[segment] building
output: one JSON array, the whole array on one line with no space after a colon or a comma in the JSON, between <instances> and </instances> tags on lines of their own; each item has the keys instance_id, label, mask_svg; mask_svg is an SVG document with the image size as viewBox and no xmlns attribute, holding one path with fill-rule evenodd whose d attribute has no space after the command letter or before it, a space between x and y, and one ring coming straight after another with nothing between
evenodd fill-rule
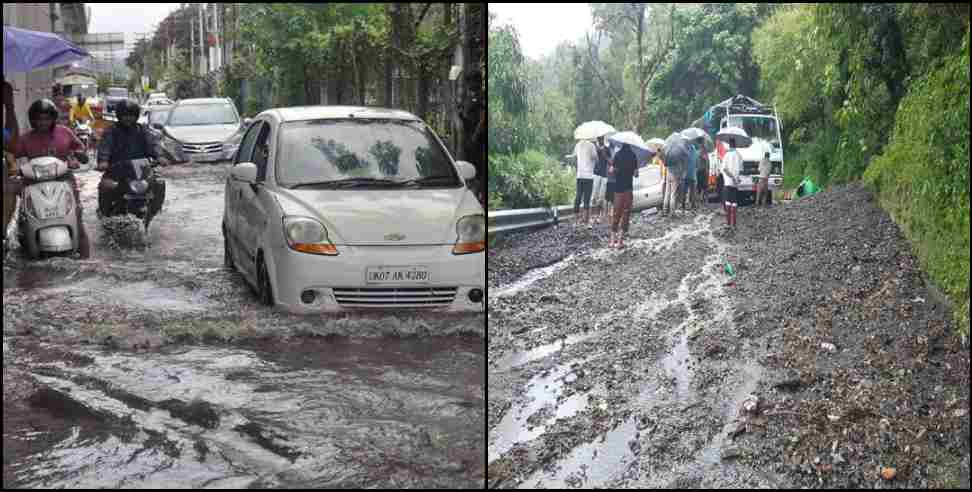
<instances>
[{"instance_id":1,"label":"building","mask_svg":"<svg viewBox=\"0 0 972 492\"><path fill-rule=\"evenodd\" d=\"M83 3L3 3L3 23L10 26L37 31L58 33L70 39L87 33L90 22L90 9L85 7ZM17 118L21 129L29 128L27 117L27 109L32 102L42 98L51 96L51 89L54 80L67 74L70 66L40 69L24 74L12 74L6 79L13 85L15 102L18 112Z\"/></svg>"}]
</instances>

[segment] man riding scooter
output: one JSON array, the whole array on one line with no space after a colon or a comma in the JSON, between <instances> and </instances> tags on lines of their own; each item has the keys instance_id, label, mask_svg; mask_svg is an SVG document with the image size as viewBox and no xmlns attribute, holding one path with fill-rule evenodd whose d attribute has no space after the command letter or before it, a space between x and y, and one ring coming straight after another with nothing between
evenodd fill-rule
<instances>
[{"instance_id":1,"label":"man riding scooter","mask_svg":"<svg viewBox=\"0 0 972 492\"><path fill-rule=\"evenodd\" d=\"M84 151L84 146L68 127L56 124L59 114L54 102L48 99L44 99L33 102L28 111L28 117L33 130L18 138L14 154L16 158L25 157L29 159L46 156L52 156L67 162L70 169L77 169L81 166L74 157L73 153ZM90 257L90 245L87 233L82 221L83 212L80 197L80 184L78 179L69 171L63 178L72 182L76 206L78 234L78 247L81 258L86 259ZM8 106L8 111L14 109Z\"/></svg>"},{"instance_id":2,"label":"man riding scooter","mask_svg":"<svg viewBox=\"0 0 972 492\"><path fill-rule=\"evenodd\" d=\"M157 160L159 155L159 143L153 133L149 131L147 126L137 123L142 108L135 102L128 99L119 103L116 108L117 123L105 134L98 147L98 171L105 171L99 184L99 211L103 217L110 215L114 201L120 197L119 184L124 178L126 172L121 168L124 163L140 159L150 159ZM158 180L152 180L153 196L160 200L164 197L164 183ZM161 208L161 203L157 203L152 206L156 212Z\"/></svg>"},{"instance_id":3,"label":"man riding scooter","mask_svg":"<svg viewBox=\"0 0 972 492\"><path fill-rule=\"evenodd\" d=\"M77 104L71 107L69 118L71 128L83 143L87 146L93 134L89 123L95 119L91 107L87 104L85 95L80 94L77 99Z\"/></svg>"}]
</instances>

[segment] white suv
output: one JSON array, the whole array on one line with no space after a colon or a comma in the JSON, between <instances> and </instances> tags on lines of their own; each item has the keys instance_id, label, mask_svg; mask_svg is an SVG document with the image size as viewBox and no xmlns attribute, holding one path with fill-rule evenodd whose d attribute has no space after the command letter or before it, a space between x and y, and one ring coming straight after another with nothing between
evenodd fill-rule
<instances>
[{"instance_id":1,"label":"white suv","mask_svg":"<svg viewBox=\"0 0 972 492\"><path fill-rule=\"evenodd\" d=\"M422 309L483 313L485 305L486 229L485 212L466 182L476 177L473 164L454 161L433 131L415 116L403 111L359 107L321 106L271 109L258 115L246 131L226 184L223 230L226 266L238 269L258 293L261 302L297 313L374 309Z\"/></svg>"},{"instance_id":2,"label":"white suv","mask_svg":"<svg viewBox=\"0 0 972 492\"><path fill-rule=\"evenodd\" d=\"M163 157L172 162L210 162L233 159L249 119L242 121L232 100L228 98L200 98L181 100L174 104L164 126L160 130L163 136L162 141Z\"/></svg>"}]
</instances>

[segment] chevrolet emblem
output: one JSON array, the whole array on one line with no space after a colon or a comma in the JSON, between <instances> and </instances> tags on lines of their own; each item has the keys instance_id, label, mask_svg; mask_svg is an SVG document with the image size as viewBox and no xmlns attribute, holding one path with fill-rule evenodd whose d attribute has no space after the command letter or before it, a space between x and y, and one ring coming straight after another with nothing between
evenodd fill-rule
<instances>
[{"instance_id":1,"label":"chevrolet emblem","mask_svg":"<svg viewBox=\"0 0 972 492\"><path fill-rule=\"evenodd\" d=\"M388 241L401 241L407 238L406 237L406 236L402 234L395 233L393 234L389 234L384 236L384 239Z\"/></svg>"}]
</instances>

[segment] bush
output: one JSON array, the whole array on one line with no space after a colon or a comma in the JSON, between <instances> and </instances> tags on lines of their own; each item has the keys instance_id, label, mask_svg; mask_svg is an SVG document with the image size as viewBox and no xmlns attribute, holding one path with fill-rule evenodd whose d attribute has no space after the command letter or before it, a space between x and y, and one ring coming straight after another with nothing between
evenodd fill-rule
<instances>
[{"instance_id":1,"label":"bush","mask_svg":"<svg viewBox=\"0 0 972 492\"><path fill-rule=\"evenodd\" d=\"M969 330L970 207L969 194L970 71L969 35L967 26L961 54L945 58L940 65L912 85L897 111L893 136L883 155L876 158L865 174L865 181L877 192L883 207L888 210L913 244L925 270L955 303L955 318L961 330L967 334Z\"/></svg>"},{"instance_id":2,"label":"bush","mask_svg":"<svg viewBox=\"0 0 972 492\"><path fill-rule=\"evenodd\" d=\"M488 160L488 186L491 208L494 195L498 197L503 205L512 208L526 208L556 206L572 203L575 185L573 169L562 166L559 162L539 152L530 150L517 155L491 154Z\"/></svg>"}]
</instances>

